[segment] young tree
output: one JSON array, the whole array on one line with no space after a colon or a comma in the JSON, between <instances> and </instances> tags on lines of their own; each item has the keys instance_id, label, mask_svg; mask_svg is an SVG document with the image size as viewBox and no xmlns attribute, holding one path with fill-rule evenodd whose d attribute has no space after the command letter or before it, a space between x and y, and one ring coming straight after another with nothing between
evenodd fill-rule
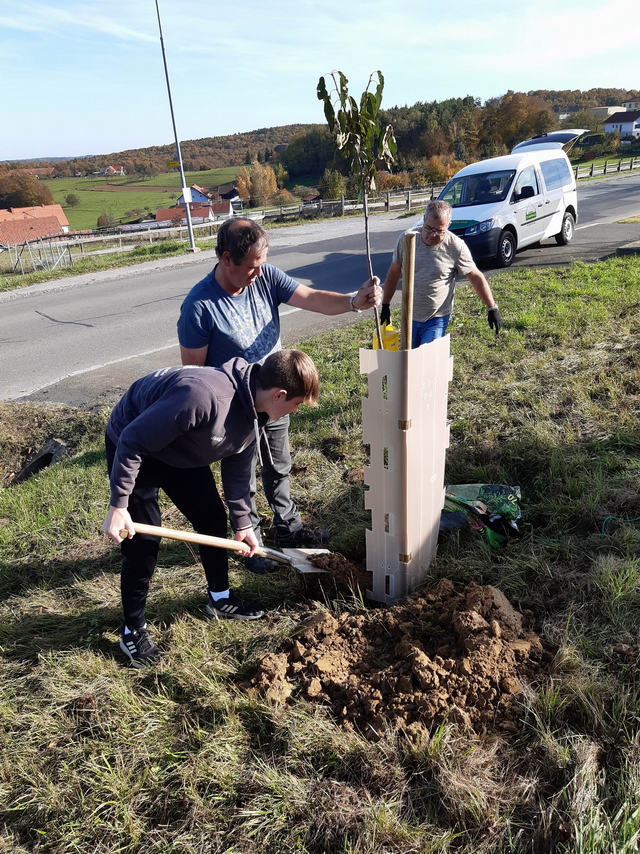
<instances>
[{"instance_id":1,"label":"young tree","mask_svg":"<svg viewBox=\"0 0 640 854\"><path fill-rule=\"evenodd\" d=\"M338 171L326 169L325 170L318 184L318 192L321 197L328 200L339 199L346 191L346 179Z\"/></svg>"},{"instance_id":2,"label":"young tree","mask_svg":"<svg viewBox=\"0 0 640 854\"><path fill-rule=\"evenodd\" d=\"M80 204L80 200L78 196L72 193L67 193L64 197L65 202L69 207L74 208Z\"/></svg>"},{"instance_id":3,"label":"young tree","mask_svg":"<svg viewBox=\"0 0 640 854\"><path fill-rule=\"evenodd\" d=\"M351 171L359 177L363 198L366 252L370 278L373 279L369 234L368 194L376 188L377 164L382 162L388 170L394 162L397 146L391 125L382 128L378 128L378 118L384 85L384 77L379 70L372 74L358 104L348 93L348 80L342 72L334 71L329 75L333 83L332 91L328 92L324 74L319 80L317 88L317 98L323 102L325 116L336 147L351 161ZM378 343L382 350L382 344L378 311L374 309ZM378 81L374 92L368 91L377 73Z\"/></svg>"}]
</instances>

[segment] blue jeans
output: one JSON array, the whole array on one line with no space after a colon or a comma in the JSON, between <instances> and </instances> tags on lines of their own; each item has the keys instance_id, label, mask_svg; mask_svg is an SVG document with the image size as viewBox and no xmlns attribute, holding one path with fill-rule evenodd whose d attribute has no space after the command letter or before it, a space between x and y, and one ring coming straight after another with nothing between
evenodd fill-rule
<instances>
[{"instance_id":1,"label":"blue jeans","mask_svg":"<svg viewBox=\"0 0 640 854\"><path fill-rule=\"evenodd\" d=\"M431 342L438 338L444 337L446 333L447 327L450 319L450 315L439 317L434 317L427 321L412 321L412 349Z\"/></svg>"}]
</instances>

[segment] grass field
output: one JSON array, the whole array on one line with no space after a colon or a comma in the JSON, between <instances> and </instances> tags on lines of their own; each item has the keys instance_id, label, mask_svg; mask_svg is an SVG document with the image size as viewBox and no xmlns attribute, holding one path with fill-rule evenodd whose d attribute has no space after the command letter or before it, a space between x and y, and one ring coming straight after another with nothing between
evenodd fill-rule
<instances>
[{"instance_id":1,"label":"grass field","mask_svg":"<svg viewBox=\"0 0 640 854\"><path fill-rule=\"evenodd\" d=\"M113 216L117 220L130 210L148 207L154 212L157 208L174 206L180 193L181 178L177 171L145 179L134 183L127 183L126 178L115 177L107 179L96 176L92 178L66 178L54 179L43 182L49 187L56 203L62 204L72 229L94 229L98 218L103 213ZM197 172L185 173L188 185L196 184L206 188L233 181L241 167L237 166ZM71 192L79 197L81 203L73 209L64 202L64 197Z\"/></svg>"},{"instance_id":2,"label":"grass field","mask_svg":"<svg viewBox=\"0 0 640 854\"><path fill-rule=\"evenodd\" d=\"M118 556L98 534L109 496L101 440L106 414L27 404L0 404L0 475L6 484L35 447L55 435L74 449L68 458L25 483L0 490L0 851L44 854L107 853L348 854L633 854L640 838L640 500L640 259L624 258L554 270L511 270L491 279L506 325L496 340L471 289L460 288L451 328L454 376L450 391L451 442L445 483L516 483L521 487L524 537L518 544L496 551L471 529L442 536L430 585L445 577L460 586L473 579L499 587L517 607L532 612L536 630L555 651L553 673L524 692L516 731L476 735L447 720L417 741L390 727L377 742L338 727L328 708L298 696L277 707L240 687L262 654L280 649L310 611L355 609L355 601L312 601L293 571L255 577L234 564L232 585L273 608L269 618L252 625L203 619L204 580L192 550L165 541L149 602L149 619L165 657L156 671L134 671L124 666L118 651ZM365 387L357 365L358 346L370 346L371 322L367 321L305 342L324 379L320 407L293 415L294 495L307 520L331 529L333 548L356 560L364 554L363 465L359 398ZM166 524L180 525L178 512L167 507Z\"/></svg>"}]
</instances>

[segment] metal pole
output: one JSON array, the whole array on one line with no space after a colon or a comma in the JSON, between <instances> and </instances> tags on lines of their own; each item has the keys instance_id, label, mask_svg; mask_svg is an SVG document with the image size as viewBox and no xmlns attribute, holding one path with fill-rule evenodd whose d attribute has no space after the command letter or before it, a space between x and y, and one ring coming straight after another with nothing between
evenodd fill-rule
<instances>
[{"instance_id":1,"label":"metal pole","mask_svg":"<svg viewBox=\"0 0 640 854\"><path fill-rule=\"evenodd\" d=\"M190 248L186 251L197 252L192 226L190 205L191 199L190 189L186 185L186 181L175 119L171 93L168 69L165 50L159 9L158 0L155 0L159 29L160 40L166 79L170 109L180 173L182 186L182 192L185 206L188 234L189 234Z\"/></svg>"}]
</instances>

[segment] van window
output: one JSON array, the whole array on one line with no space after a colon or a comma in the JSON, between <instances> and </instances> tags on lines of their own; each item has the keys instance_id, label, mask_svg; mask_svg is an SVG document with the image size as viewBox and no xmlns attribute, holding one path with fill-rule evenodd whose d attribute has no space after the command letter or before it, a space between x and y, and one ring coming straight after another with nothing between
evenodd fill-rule
<instances>
[{"instance_id":1,"label":"van window","mask_svg":"<svg viewBox=\"0 0 640 854\"><path fill-rule=\"evenodd\" d=\"M555 189L572 183L572 177L571 172L565 159L558 158L547 161L542 161L540 164L547 190Z\"/></svg>"},{"instance_id":2,"label":"van window","mask_svg":"<svg viewBox=\"0 0 640 854\"><path fill-rule=\"evenodd\" d=\"M531 186L534 190L534 195L538 195L540 191L537 177L535 169L532 165L524 169L517 178L513 194L510 201L511 205L520 200L520 195L524 186Z\"/></svg>"},{"instance_id":3,"label":"van window","mask_svg":"<svg viewBox=\"0 0 640 854\"><path fill-rule=\"evenodd\" d=\"M492 203L504 201L508 194L515 174L515 170L506 170L461 176L455 176L445 187L438 198L447 202L453 207Z\"/></svg>"}]
</instances>

